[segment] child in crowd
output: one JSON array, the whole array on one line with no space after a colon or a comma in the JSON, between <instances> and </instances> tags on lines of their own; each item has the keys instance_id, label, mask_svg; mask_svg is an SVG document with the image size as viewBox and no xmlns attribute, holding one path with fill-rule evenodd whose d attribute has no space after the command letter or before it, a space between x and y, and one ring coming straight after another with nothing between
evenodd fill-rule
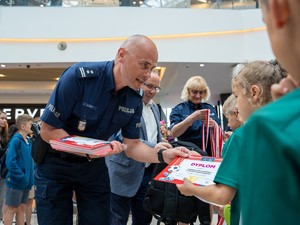
<instances>
[{"instance_id":1,"label":"child in crowd","mask_svg":"<svg viewBox=\"0 0 300 225\"><path fill-rule=\"evenodd\" d=\"M242 125L242 123L238 116L238 109L236 105L237 103L237 98L233 95L235 94L231 94L225 101L223 105L223 113L226 118L227 118L228 122L228 127L230 127L231 131L229 131L225 132L224 136L224 141L225 143L223 147L222 154L223 155L224 155L227 148L226 145L230 142L227 142L230 137L234 131ZM214 208L221 217L225 218L227 225L230 225L230 210L231 206L230 204L226 204L225 206L214 206ZM229 213L225 213L226 211L229 212Z\"/></svg>"},{"instance_id":2,"label":"child in crowd","mask_svg":"<svg viewBox=\"0 0 300 225\"><path fill-rule=\"evenodd\" d=\"M26 114L24 114L19 116L16 120L16 124L18 131L12 138L9 143L7 155L6 160L6 164L8 171L5 179L7 188L5 198L4 209L3 207L4 215L4 225L12 225L14 216L18 211L17 224L24 224L24 216L25 204L27 203L28 199L29 192L33 185L33 177L34 165L33 161L31 157L31 149L32 145L28 136L31 132L31 126L33 121L32 117Z\"/></svg>"},{"instance_id":3,"label":"child in crowd","mask_svg":"<svg viewBox=\"0 0 300 225\"><path fill-rule=\"evenodd\" d=\"M1 109L0 111L0 159L6 153L7 149L8 139L9 141L8 134L8 130L7 115ZM0 177L0 222L1 222L3 218L2 211L2 207L6 190L5 182L3 178L2 180Z\"/></svg>"},{"instance_id":4,"label":"child in crowd","mask_svg":"<svg viewBox=\"0 0 300 225\"><path fill-rule=\"evenodd\" d=\"M300 116L300 63L300 0L260 0L260 4L263 14L263 19L266 24L273 51L278 61L288 72L294 81L290 84L296 88L293 90L285 84L276 86L279 90L279 95L286 94L262 109L253 114L245 126L243 136L248 139L256 139L252 142L246 142L241 146L243 151L239 152L240 164L240 190L242 213L242 219L241 224L245 225L262 224L266 225L281 224L297 224L300 220L300 207L299 203L300 195L300 184L299 175L300 163L299 138ZM272 203L276 198L276 204Z\"/></svg>"},{"instance_id":5,"label":"child in crowd","mask_svg":"<svg viewBox=\"0 0 300 225\"><path fill-rule=\"evenodd\" d=\"M225 143L231 135L233 131L241 126L241 122L238 116L238 109L236 106L237 101L235 96L233 95L235 94L231 94L225 101L223 105L223 113L226 118L228 121L228 127L232 130L230 131L226 131L223 136ZM224 154L224 152L221 153Z\"/></svg>"},{"instance_id":6,"label":"child in crowd","mask_svg":"<svg viewBox=\"0 0 300 225\"><path fill-rule=\"evenodd\" d=\"M189 180L185 179L183 184L177 186L181 193L185 195L194 195L211 202L218 204L224 205L231 201L231 225L238 225L240 218L240 206L238 190L239 186L238 165L239 164L238 151L244 150L241 147L241 133L243 129L243 125L240 128L236 129L224 147L227 150L223 156L223 160L221 164L214 180L215 184L207 186L194 186ZM245 122L253 112L267 103L272 100L270 89L272 84L279 83L283 77L279 66L274 65L268 62L258 61L246 64L237 75L232 78L232 90L237 99L237 106L239 111L239 115L242 121ZM251 142L255 140L247 140Z\"/></svg>"},{"instance_id":7,"label":"child in crowd","mask_svg":"<svg viewBox=\"0 0 300 225\"><path fill-rule=\"evenodd\" d=\"M174 138L171 132L166 126L166 125L161 123L160 126L160 131L163 137L162 140L166 142L170 142L174 141Z\"/></svg>"}]
</instances>

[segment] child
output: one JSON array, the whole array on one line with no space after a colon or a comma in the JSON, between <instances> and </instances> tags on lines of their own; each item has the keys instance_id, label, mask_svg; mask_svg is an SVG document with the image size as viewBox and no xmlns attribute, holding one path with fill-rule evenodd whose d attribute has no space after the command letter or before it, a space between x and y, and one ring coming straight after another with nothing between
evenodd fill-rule
<instances>
[{"instance_id":1,"label":"child","mask_svg":"<svg viewBox=\"0 0 300 225\"><path fill-rule=\"evenodd\" d=\"M236 129L230 138L226 146L227 150L225 155L214 180L216 184L203 187L195 186L185 178L184 184L177 186L181 193L187 195L194 195L211 202L218 204L224 205L231 201L231 225L239 225L240 210L238 190L239 184L239 179L238 174L239 168L236 166L239 164L238 151L243 150L240 146L241 144L241 133L243 129L243 125L240 128ZM271 97L270 88L272 84L279 82L282 78L280 67L266 62L256 61L251 63L246 64L244 68L232 79L232 90L237 99L237 105L239 112L239 116L244 123L252 113L273 99ZM247 140L251 142L255 140Z\"/></svg>"},{"instance_id":2,"label":"child","mask_svg":"<svg viewBox=\"0 0 300 225\"><path fill-rule=\"evenodd\" d=\"M224 139L225 143L222 150L223 157L227 148L226 145L230 142L227 142L230 137L234 131L242 125L242 123L239 118L238 115L238 110L236 106L237 102L237 98L232 93L225 101L223 105L223 113L226 118L227 118L228 122L228 126L230 127L231 131L227 131L224 135ZM229 204L224 205L226 206L214 206L214 208L220 216L224 218L227 224L228 225L230 225L230 211L231 205Z\"/></svg>"},{"instance_id":3,"label":"child","mask_svg":"<svg viewBox=\"0 0 300 225\"><path fill-rule=\"evenodd\" d=\"M6 161L8 172L5 179L7 188L5 199L4 208L4 225L12 225L14 216L18 211L17 224L24 224L24 213L25 205L28 200L29 191L33 185L33 174L34 166L33 161L31 157L31 149L32 145L28 136L31 132L31 127L33 120L31 116L25 114L19 116L16 121L16 125L18 129L18 131L12 138L9 143L7 156Z\"/></svg>"},{"instance_id":4,"label":"child","mask_svg":"<svg viewBox=\"0 0 300 225\"><path fill-rule=\"evenodd\" d=\"M234 130L240 127L241 126L241 122L239 118L238 117L238 110L236 106L237 101L235 96L232 93L225 101L223 105L223 113L224 115L228 121L228 127L230 127L231 131L228 131L224 133L224 141L226 142ZM224 154L224 152L221 153Z\"/></svg>"},{"instance_id":5,"label":"child","mask_svg":"<svg viewBox=\"0 0 300 225\"><path fill-rule=\"evenodd\" d=\"M300 207L299 203L300 195L300 186L299 173L300 163L299 138L300 116L300 69L299 65L300 57L300 0L287 0L283 1L275 0L261 0L260 4L263 14L263 19L266 24L273 51L278 61L288 72L293 79L296 90L284 85L281 93L285 95L257 112L250 118L244 129L243 135L247 138L255 139L255 142L246 143L241 146L244 150L240 152L240 190L242 213L242 225L262 224L266 225L281 224L298 224L300 220ZM275 204L272 202L276 200Z\"/></svg>"}]
</instances>

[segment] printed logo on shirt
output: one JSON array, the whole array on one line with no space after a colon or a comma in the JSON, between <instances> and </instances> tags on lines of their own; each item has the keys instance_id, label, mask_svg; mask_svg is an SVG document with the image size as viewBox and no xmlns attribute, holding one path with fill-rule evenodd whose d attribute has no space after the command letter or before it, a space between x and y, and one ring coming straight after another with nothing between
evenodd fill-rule
<instances>
[{"instance_id":1,"label":"printed logo on shirt","mask_svg":"<svg viewBox=\"0 0 300 225\"><path fill-rule=\"evenodd\" d=\"M140 123L136 123L136 127L139 128L142 126L141 121Z\"/></svg>"},{"instance_id":2,"label":"printed logo on shirt","mask_svg":"<svg viewBox=\"0 0 300 225\"><path fill-rule=\"evenodd\" d=\"M92 105L86 102L83 102L82 105L89 108L96 110L97 108L97 106Z\"/></svg>"},{"instance_id":3,"label":"printed logo on shirt","mask_svg":"<svg viewBox=\"0 0 300 225\"><path fill-rule=\"evenodd\" d=\"M52 104L49 104L47 107L54 115L56 118L59 118L60 114Z\"/></svg>"},{"instance_id":4,"label":"printed logo on shirt","mask_svg":"<svg viewBox=\"0 0 300 225\"><path fill-rule=\"evenodd\" d=\"M119 106L118 110L125 113L134 114L135 111L134 108L128 108L123 106Z\"/></svg>"}]
</instances>

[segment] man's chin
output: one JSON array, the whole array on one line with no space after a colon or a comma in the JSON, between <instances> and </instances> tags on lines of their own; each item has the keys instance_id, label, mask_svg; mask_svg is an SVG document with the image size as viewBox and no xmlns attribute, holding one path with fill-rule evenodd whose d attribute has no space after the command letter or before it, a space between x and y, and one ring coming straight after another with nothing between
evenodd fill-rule
<instances>
[{"instance_id":1,"label":"man's chin","mask_svg":"<svg viewBox=\"0 0 300 225\"><path fill-rule=\"evenodd\" d=\"M137 87L132 85L128 85L128 87L136 91L139 91L137 90L141 89L141 85Z\"/></svg>"}]
</instances>

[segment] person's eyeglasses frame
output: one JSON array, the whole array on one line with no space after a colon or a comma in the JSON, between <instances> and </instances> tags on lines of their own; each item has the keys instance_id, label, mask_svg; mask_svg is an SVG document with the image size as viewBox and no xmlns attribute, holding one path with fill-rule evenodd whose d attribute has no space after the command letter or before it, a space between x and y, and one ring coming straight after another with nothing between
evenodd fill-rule
<instances>
[{"instance_id":1,"label":"person's eyeglasses frame","mask_svg":"<svg viewBox=\"0 0 300 225\"><path fill-rule=\"evenodd\" d=\"M199 95L203 95L207 94L207 90L190 90L190 93L194 95L201 94Z\"/></svg>"},{"instance_id":2,"label":"person's eyeglasses frame","mask_svg":"<svg viewBox=\"0 0 300 225\"><path fill-rule=\"evenodd\" d=\"M161 88L157 86L154 86L154 85L150 83L144 82L144 84L148 89L149 90L153 91L154 89L156 93L160 92Z\"/></svg>"}]
</instances>

